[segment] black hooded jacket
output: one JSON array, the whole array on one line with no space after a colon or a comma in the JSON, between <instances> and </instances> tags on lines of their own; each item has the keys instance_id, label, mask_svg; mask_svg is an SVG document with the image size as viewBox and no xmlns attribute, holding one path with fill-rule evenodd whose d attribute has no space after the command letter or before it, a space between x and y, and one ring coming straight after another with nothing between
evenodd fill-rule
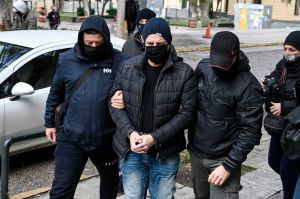
<instances>
[{"instance_id":1,"label":"black hooded jacket","mask_svg":"<svg viewBox=\"0 0 300 199\"><path fill-rule=\"evenodd\" d=\"M255 145L259 144L261 136L261 130L263 114L263 93L261 85L250 71L249 63L248 59L244 53L240 51L238 62L231 67L233 67L230 72L234 75L224 78L216 75L209 63L209 59L205 59L200 62L197 67L196 72L198 87L198 99L197 112L195 124L189 131L189 143L188 148L202 158L212 159L221 158L225 158L223 165L227 171L231 171L241 165Z\"/></svg>"},{"instance_id":2,"label":"black hooded jacket","mask_svg":"<svg viewBox=\"0 0 300 199\"><path fill-rule=\"evenodd\" d=\"M64 101L69 94L75 82L87 69L92 68L96 71L86 79L71 98L67 109L65 113L63 124L63 131L70 140L87 150L91 150L98 146L106 144L111 144L112 138L115 130L115 126L110 116L107 104L109 99L108 96L120 63L125 59L122 53L112 48L110 41L110 32L103 18L96 16L86 18L82 25L78 35L78 41L72 49L62 54L59 60L57 68L46 104L45 125L48 128L55 128L54 115L54 111L56 106ZM101 33L105 40L106 50L103 52L106 57L97 61L92 61L84 54L83 32L89 29L93 29ZM99 57L103 57L101 54Z\"/></svg>"}]
</instances>

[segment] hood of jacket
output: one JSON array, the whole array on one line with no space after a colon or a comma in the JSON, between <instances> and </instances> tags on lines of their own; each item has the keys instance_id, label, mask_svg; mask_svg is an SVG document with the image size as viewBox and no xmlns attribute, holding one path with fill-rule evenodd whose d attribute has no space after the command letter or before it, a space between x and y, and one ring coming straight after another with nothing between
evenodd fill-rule
<instances>
[{"instance_id":1,"label":"hood of jacket","mask_svg":"<svg viewBox=\"0 0 300 199\"><path fill-rule=\"evenodd\" d=\"M101 34L105 40L104 46L105 45L106 45L106 49L104 53L108 55L110 55L113 47L110 41L110 32L106 22L105 21L102 17L98 16L90 16L92 17L88 17L82 24L78 34L78 40L74 47L76 56L79 58L83 59L87 59L89 58L85 55L84 44L84 40L83 35L84 37L84 32L88 30L95 30Z\"/></svg>"}]
</instances>

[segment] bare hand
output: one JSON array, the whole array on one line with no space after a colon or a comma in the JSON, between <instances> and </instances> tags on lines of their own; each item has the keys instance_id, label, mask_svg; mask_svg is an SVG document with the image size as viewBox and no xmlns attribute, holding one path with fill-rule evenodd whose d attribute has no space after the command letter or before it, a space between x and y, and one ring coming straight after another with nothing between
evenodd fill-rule
<instances>
[{"instance_id":1,"label":"bare hand","mask_svg":"<svg viewBox=\"0 0 300 199\"><path fill-rule=\"evenodd\" d=\"M140 136L139 144L135 145L137 146L131 147L132 152L133 151L139 153L146 153L155 143L153 138L152 135L148 134L146 135L144 135Z\"/></svg>"},{"instance_id":2,"label":"bare hand","mask_svg":"<svg viewBox=\"0 0 300 199\"><path fill-rule=\"evenodd\" d=\"M135 150L137 147L137 145L141 143L142 141L141 137L138 132L134 131L129 135L131 149L133 152L142 153Z\"/></svg>"},{"instance_id":3,"label":"bare hand","mask_svg":"<svg viewBox=\"0 0 300 199\"><path fill-rule=\"evenodd\" d=\"M120 90L118 90L111 99L112 107L113 107L117 109L124 109L125 107L123 96L123 92Z\"/></svg>"},{"instance_id":4,"label":"bare hand","mask_svg":"<svg viewBox=\"0 0 300 199\"><path fill-rule=\"evenodd\" d=\"M208 178L208 182L215 185L219 185L219 186L223 185L226 180L227 180L230 175L230 173L224 169L223 165L221 165L219 166L210 174Z\"/></svg>"},{"instance_id":5,"label":"bare hand","mask_svg":"<svg viewBox=\"0 0 300 199\"><path fill-rule=\"evenodd\" d=\"M282 115L281 114L281 103L277 103L271 102L272 106L270 107L270 111L273 115L278 116Z\"/></svg>"},{"instance_id":6,"label":"bare hand","mask_svg":"<svg viewBox=\"0 0 300 199\"><path fill-rule=\"evenodd\" d=\"M46 128L45 133L49 141L54 142L52 143L56 143L56 135L57 137L56 129L54 128Z\"/></svg>"}]
</instances>

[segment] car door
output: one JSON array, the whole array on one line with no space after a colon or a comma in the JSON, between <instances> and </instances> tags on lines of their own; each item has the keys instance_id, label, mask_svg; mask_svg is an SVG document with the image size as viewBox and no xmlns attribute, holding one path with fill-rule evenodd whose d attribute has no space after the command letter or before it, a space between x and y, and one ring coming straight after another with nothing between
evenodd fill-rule
<instances>
[{"instance_id":1,"label":"car door","mask_svg":"<svg viewBox=\"0 0 300 199\"><path fill-rule=\"evenodd\" d=\"M19 98L12 100L11 96L3 99L4 109L4 125L5 139L8 139L13 136L18 136L20 135L44 131L44 120L45 104L49 93L50 87L55 70L59 54L69 49L67 48L59 50L46 51L37 56L33 56L29 61L15 67L13 75L7 79L7 85L9 85L8 92L10 93L12 86L19 82L24 82L29 84L34 88L35 92L31 95L24 95ZM41 138L20 143L13 145L10 152L19 152L44 146L49 143L45 138Z\"/></svg>"}]
</instances>

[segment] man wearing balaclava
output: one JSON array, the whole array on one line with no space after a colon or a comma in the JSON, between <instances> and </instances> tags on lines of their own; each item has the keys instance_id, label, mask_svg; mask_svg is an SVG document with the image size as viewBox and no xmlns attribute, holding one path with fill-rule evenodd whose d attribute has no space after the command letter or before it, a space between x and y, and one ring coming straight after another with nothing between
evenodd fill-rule
<instances>
[{"instance_id":1,"label":"man wearing balaclava","mask_svg":"<svg viewBox=\"0 0 300 199\"><path fill-rule=\"evenodd\" d=\"M138 30L135 35L129 38L129 40L124 43L122 50L123 53L130 57L138 55L143 53L145 49L143 40L142 35L143 29L146 23L152 18L156 16L155 12L147 8L144 8L138 12L136 23Z\"/></svg>"},{"instance_id":2,"label":"man wearing balaclava","mask_svg":"<svg viewBox=\"0 0 300 199\"><path fill-rule=\"evenodd\" d=\"M264 86L268 92L266 92L267 99L268 99L265 105L266 109L268 115L272 115L275 123L283 117L287 116L297 105L297 100L299 106L300 98L300 31L292 31L286 38L283 45L284 52L283 57L277 64L275 69L268 77L267 75L264 82L266 85ZM299 166L296 161L289 158L284 152L281 146L281 135L283 128L277 134L271 131L273 129L266 129L271 136L271 141L270 141L268 162L271 168L280 175L282 181L284 198L286 199L293 198L293 194L298 176L297 168L299 171Z\"/></svg>"},{"instance_id":3,"label":"man wearing balaclava","mask_svg":"<svg viewBox=\"0 0 300 199\"><path fill-rule=\"evenodd\" d=\"M78 36L78 41L72 49L62 54L59 59L57 67L46 104L45 120L46 134L47 138L52 142L57 144L55 152L55 175L50 194L51 199L73 198L77 184L86 163L89 158L96 167L100 175L101 180L100 185L100 198L107 199L114 199L117 195L118 181L119 177L118 172L118 159L112 148L112 140L115 130L115 126L110 116L108 108L108 96L119 65L125 58L122 53L114 49L110 41L110 33L107 25L104 19L98 16L90 16L82 24ZM55 109L59 104L63 103L70 94L75 84L89 70L89 74L71 96L67 107L64 113L63 123L57 132L55 126Z\"/></svg>"},{"instance_id":4,"label":"man wearing balaclava","mask_svg":"<svg viewBox=\"0 0 300 199\"><path fill-rule=\"evenodd\" d=\"M28 8L26 4L23 0L16 0L13 4L14 21L13 22L12 30L26 30L37 29L37 19L33 11Z\"/></svg>"},{"instance_id":5,"label":"man wearing balaclava","mask_svg":"<svg viewBox=\"0 0 300 199\"><path fill-rule=\"evenodd\" d=\"M121 160L121 168L125 198L138 199L144 198L148 186L151 198L173 199L174 197L177 171L179 166L179 153L185 149L185 140L184 131L194 119L194 112L196 104L196 82L193 69L179 59L174 51L170 51L170 46L172 42L172 37L169 25L163 18L152 18L145 26L142 36L145 42L145 51L143 54L130 58L123 63L118 72L113 86L111 90L111 96L118 90L123 90L125 108L121 109L112 98L110 110L112 118L117 125L117 129L113 139L113 148Z\"/></svg>"},{"instance_id":6,"label":"man wearing balaclava","mask_svg":"<svg viewBox=\"0 0 300 199\"><path fill-rule=\"evenodd\" d=\"M198 87L197 100L197 112L194 125L189 131L189 141L188 148L191 156L192 178L195 198L207 198L216 199L223 198L238 199L241 188L240 182L241 174L241 166L254 146L260 143L263 112L263 91L259 82L250 71L249 61L247 57L240 49L240 45L238 37L233 33L226 31L216 33L211 42L210 53L210 59L204 59L200 61L196 69L196 74Z\"/></svg>"},{"instance_id":7,"label":"man wearing balaclava","mask_svg":"<svg viewBox=\"0 0 300 199\"><path fill-rule=\"evenodd\" d=\"M56 8L56 7L53 6L51 12L48 13L47 17L49 21L49 25L51 30L56 30L58 27L60 23L60 17L59 13Z\"/></svg>"}]
</instances>

